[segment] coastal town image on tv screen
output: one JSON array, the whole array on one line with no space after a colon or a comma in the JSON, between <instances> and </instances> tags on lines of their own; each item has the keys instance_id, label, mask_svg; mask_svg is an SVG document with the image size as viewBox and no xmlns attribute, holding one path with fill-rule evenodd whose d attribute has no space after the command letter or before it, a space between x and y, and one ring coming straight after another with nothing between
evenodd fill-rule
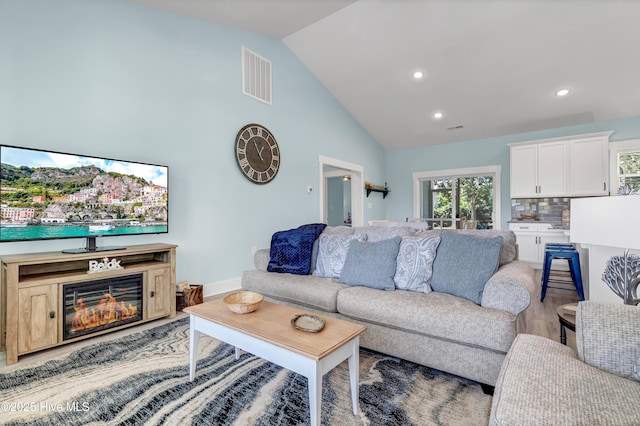
<instances>
[{"instance_id":1,"label":"coastal town image on tv screen","mask_svg":"<svg viewBox=\"0 0 640 426\"><path fill-rule=\"evenodd\" d=\"M162 233L168 231L168 167L127 161L123 161L7 146L0 146L0 241L21 241L26 240L93 236Z\"/></svg>"}]
</instances>

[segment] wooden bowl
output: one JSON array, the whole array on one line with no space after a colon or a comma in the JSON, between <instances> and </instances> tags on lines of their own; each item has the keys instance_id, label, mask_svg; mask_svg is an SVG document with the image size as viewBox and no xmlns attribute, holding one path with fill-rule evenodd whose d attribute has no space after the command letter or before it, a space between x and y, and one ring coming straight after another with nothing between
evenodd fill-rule
<instances>
[{"instance_id":1,"label":"wooden bowl","mask_svg":"<svg viewBox=\"0 0 640 426\"><path fill-rule=\"evenodd\" d=\"M223 301L232 312L244 314L253 312L258 309L264 298L261 294L250 291L238 291L240 292L233 293L225 297Z\"/></svg>"}]
</instances>

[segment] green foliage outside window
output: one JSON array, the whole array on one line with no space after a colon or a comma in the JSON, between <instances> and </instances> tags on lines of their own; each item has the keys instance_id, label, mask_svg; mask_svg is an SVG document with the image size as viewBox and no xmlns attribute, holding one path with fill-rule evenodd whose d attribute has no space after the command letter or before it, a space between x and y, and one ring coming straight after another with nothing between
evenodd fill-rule
<instances>
[{"instance_id":1,"label":"green foliage outside window","mask_svg":"<svg viewBox=\"0 0 640 426\"><path fill-rule=\"evenodd\" d=\"M457 206L456 210L461 221L477 221L480 228L492 227L493 195L493 177L489 176L476 176L472 177L441 179L431 180L432 217L437 218L451 218L453 209L452 194L452 190L456 190L458 194ZM451 226L450 222L445 222L443 226Z\"/></svg>"},{"instance_id":2,"label":"green foliage outside window","mask_svg":"<svg viewBox=\"0 0 640 426\"><path fill-rule=\"evenodd\" d=\"M640 192L640 152L630 152L628 153L623 153L619 154L618 161L620 185L628 185L635 193Z\"/></svg>"}]
</instances>

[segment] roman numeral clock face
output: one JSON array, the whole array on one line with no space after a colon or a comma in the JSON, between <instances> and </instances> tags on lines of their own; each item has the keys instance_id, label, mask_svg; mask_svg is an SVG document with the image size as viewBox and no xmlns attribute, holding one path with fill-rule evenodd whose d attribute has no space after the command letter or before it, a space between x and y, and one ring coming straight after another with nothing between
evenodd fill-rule
<instances>
[{"instance_id":1,"label":"roman numeral clock face","mask_svg":"<svg viewBox=\"0 0 640 426\"><path fill-rule=\"evenodd\" d=\"M251 182L258 184L265 184L274 179L279 169L280 163L280 153L278 145L274 137L269 130L262 126L257 124L250 124L243 127L238 133L236 137L235 150L237 163L244 176L248 178Z\"/></svg>"}]
</instances>

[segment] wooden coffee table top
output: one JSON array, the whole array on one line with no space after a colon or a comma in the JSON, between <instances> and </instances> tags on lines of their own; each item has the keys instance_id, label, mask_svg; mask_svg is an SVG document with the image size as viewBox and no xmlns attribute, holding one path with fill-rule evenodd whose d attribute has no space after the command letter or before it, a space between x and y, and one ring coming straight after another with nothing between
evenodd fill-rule
<instances>
[{"instance_id":1,"label":"wooden coffee table top","mask_svg":"<svg viewBox=\"0 0 640 426\"><path fill-rule=\"evenodd\" d=\"M316 360L321 359L353 338L365 331L366 327L346 321L266 301L263 301L256 311L246 314L238 314L230 311L221 298L211 301L185 308L184 312L188 313L268 342ZM319 332L315 333L305 332L294 328L291 323L291 319L297 314L307 314L316 316L325 320L325 327Z\"/></svg>"}]
</instances>

